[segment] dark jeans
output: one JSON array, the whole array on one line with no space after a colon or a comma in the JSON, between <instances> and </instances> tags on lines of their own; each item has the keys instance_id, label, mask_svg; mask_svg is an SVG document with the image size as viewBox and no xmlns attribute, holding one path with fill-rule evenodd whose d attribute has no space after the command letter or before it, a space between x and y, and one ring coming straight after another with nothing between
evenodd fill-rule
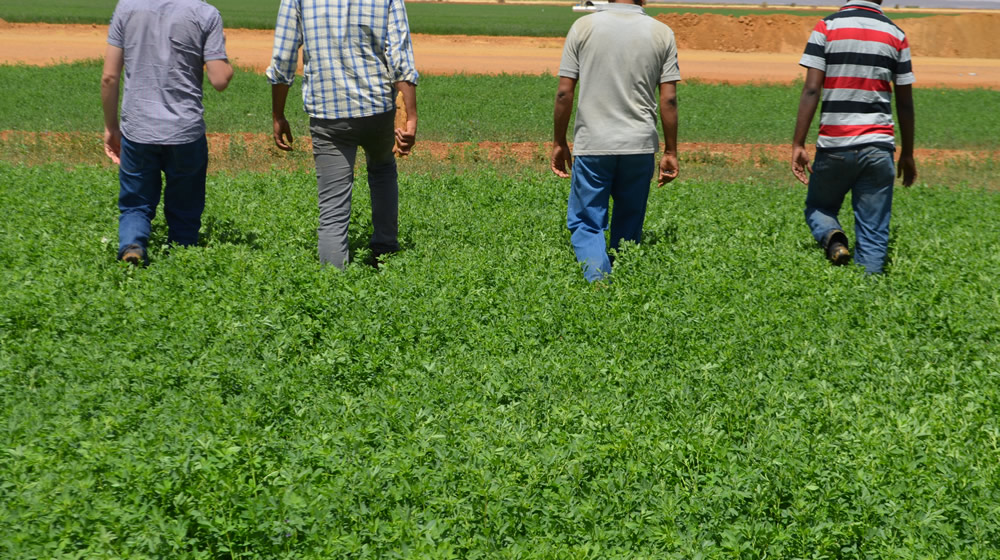
<instances>
[{"instance_id":1,"label":"dark jeans","mask_svg":"<svg viewBox=\"0 0 1000 560\"><path fill-rule=\"evenodd\" d=\"M145 257L151 226L161 194L161 170L166 177L164 196L165 215L168 227L168 242L186 246L197 244L205 202L205 187L208 155L207 140L203 137L189 144L173 145L161 145L134 143L122 136L119 175L120 185L119 202L119 258L129 245L140 246Z\"/></svg>"},{"instance_id":2,"label":"dark jeans","mask_svg":"<svg viewBox=\"0 0 1000 560\"><path fill-rule=\"evenodd\" d=\"M394 111L367 117L338 119L310 118L310 125L317 176L319 213L318 250L320 262L342 268L346 266L349 257L348 232L351 210L351 198L354 179L354 168L358 147L363 148L365 152L371 203L373 230L370 246L374 255L398 251L398 189L396 159L393 152L394 140Z\"/></svg>"},{"instance_id":3,"label":"dark jeans","mask_svg":"<svg viewBox=\"0 0 1000 560\"><path fill-rule=\"evenodd\" d=\"M833 230L843 230L837 217L847 192L851 191L855 222L856 245L854 259L856 264L863 265L868 273L881 273L887 258L890 220L895 174L895 169L892 152L884 148L870 146L857 149L817 153L809 183L806 201L805 218L815 239L822 245Z\"/></svg>"}]
</instances>

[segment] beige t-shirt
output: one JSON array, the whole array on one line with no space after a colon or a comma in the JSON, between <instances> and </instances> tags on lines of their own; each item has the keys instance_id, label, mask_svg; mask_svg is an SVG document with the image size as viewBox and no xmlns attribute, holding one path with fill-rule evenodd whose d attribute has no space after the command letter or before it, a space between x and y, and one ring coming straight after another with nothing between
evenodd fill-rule
<instances>
[{"instance_id":1,"label":"beige t-shirt","mask_svg":"<svg viewBox=\"0 0 1000 560\"><path fill-rule=\"evenodd\" d=\"M676 43L672 30L666 25L647 15L641 7L633 4L611 3L596 13L583 16L574 23L567 35L558 76L577 79L579 88L574 135L573 155L605 155L654 153L660 148L656 125L659 84L680 80Z\"/></svg>"}]
</instances>

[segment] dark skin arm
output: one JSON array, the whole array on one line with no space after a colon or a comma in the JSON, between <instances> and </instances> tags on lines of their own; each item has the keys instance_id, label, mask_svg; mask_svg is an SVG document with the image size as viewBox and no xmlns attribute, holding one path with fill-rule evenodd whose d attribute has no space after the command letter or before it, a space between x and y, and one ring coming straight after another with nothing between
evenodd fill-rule
<instances>
[{"instance_id":1,"label":"dark skin arm","mask_svg":"<svg viewBox=\"0 0 1000 560\"><path fill-rule=\"evenodd\" d=\"M570 119L577 80L572 78L560 77L555 101L554 120L554 136L550 168L557 176L568 179L567 164L571 165L571 155L566 136Z\"/></svg>"},{"instance_id":2,"label":"dark skin arm","mask_svg":"<svg viewBox=\"0 0 1000 560\"><path fill-rule=\"evenodd\" d=\"M287 84L272 84L272 107L273 135L276 146L282 150L288 151L292 150L292 144L293 140L289 124L285 117L284 113L288 92L291 87Z\"/></svg>"},{"instance_id":3,"label":"dark skin arm","mask_svg":"<svg viewBox=\"0 0 1000 560\"><path fill-rule=\"evenodd\" d=\"M808 184L808 176L806 172L811 173L810 159L805 144L812 121L819 103L825 77L825 72L810 67L807 72L805 83L801 94L792 146L792 171L796 178L804 184Z\"/></svg>"},{"instance_id":4,"label":"dark skin arm","mask_svg":"<svg viewBox=\"0 0 1000 560\"><path fill-rule=\"evenodd\" d=\"M904 187L908 187L913 184L917 176L917 172L913 154L915 131L915 115L911 85L897 86L895 88L895 98L902 146L897 167L897 177L902 177Z\"/></svg>"},{"instance_id":5,"label":"dark skin arm","mask_svg":"<svg viewBox=\"0 0 1000 560\"><path fill-rule=\"evenodd\" d=\"M664 151L659 164L658 186L662 186L677 178L679 171L677 151L678 105L676 93L676 82L660 83L660 98L659 102L661 122L664 134Z\"/></svg>"}]
</instances>

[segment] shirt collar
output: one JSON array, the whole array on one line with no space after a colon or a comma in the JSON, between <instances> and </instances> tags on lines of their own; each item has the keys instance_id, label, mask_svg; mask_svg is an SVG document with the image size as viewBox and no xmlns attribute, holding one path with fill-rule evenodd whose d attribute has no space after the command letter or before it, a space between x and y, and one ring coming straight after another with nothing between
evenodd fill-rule
<instances>
[{"instance_id":1,"label":"shirt collar","mask_svg":"<svg viewBox=\"0 0 1000 560\"><path fill-rule=\"evenodd\" d=\"M883 14L882 6L874 2L863 0L850 0L846 5L841 8L841 10L859 8L871 10Z\"/></svg>"},{"instance_id":2,"label":"shirt collar","mask_svg":"<svg viewBox=\"0 0 1000 560\"><path fill-rule=\"evenodd\" d=\"M645 13L642 6L628 2L623 1L621 2L610 2L606 4L595 4L596 11L604 11L608 10L630 12L641 13Z\"/></svg>"}]
</instances>

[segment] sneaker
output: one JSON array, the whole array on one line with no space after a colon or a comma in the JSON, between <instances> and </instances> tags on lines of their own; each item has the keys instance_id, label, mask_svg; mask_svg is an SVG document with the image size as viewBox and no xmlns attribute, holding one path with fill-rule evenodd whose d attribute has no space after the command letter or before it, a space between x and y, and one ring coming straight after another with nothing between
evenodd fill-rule
<instances>
[{"instance_id":1,"label":"sneaker","mask_svg":"<svg viewBox=\"0 0 1000 560\"><path fill-rule=\"evenodd\" d=\"M139 266L144 263L144 258L142 248L137 245L128 245L125 249L119 259L134 266Z\"/></svg>"}]
</instances>

